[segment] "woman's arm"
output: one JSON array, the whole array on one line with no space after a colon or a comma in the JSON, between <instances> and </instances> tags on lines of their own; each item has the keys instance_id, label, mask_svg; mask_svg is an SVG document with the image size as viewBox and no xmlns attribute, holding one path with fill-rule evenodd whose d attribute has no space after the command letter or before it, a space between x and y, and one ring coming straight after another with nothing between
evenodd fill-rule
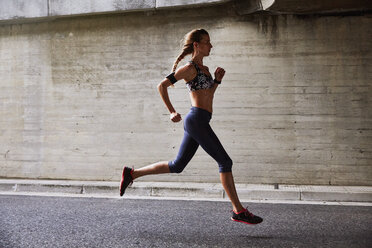
<instances>
[{"instance_id":1,"label":"woman's arm","mask_svg":"<svg viewBox=\"0 0 372 248\"><path fill-rule=\"evenodd\" d=\"M216 90L219 84L214 83L214 84L212 88L212 89L213 94Z\"/></svg>"},{"instance_id":2,"label":"woman's arm","mask_svg":"<svg viewBox=\"0 0 372 248\"><path fill-rule=\"evenodd\" d=\"M170 117L173 122L179 122L181 119L181 114L177 113L170 101L168 93L168 87L172 85L171 81L167 78L166 78L160 83L159 83L157 87L161 97L170 113ZM180 68L175 72L174 77L178 80L189 78L192 67L188 65L185 66Z\"/></svg>"},{"instance_id":3,"label":"woman's arm","mask_svg":"<svg viewBox=\"0 0 372 248\"><path fill-rule=\"evenodd\" d=\"M162 99L164 99L163 100L171 115L170 117L173 122L178 122L181 120L181 116L176 112L173 106L170 101L167 88L172 85L172 84L169 79L165 78L161 83L159 83L157 87Z\"/></svg>"},{"instance_id":4,"label":"woman's arm","mask_svg":"<svg viewBox=\"0 0 372 248\"><path fill-rule=\"evenodd\" d=\"M218 86L220 84L222 80L224 76L225 72L225 70L223 68L219 67L218 67L215 72L214 75L215 73L215 80L217 80L219 82L220 82L220 83L215 83L214 84L212 88L213 92L214 93Z\"/></svg>"}]
</instances>

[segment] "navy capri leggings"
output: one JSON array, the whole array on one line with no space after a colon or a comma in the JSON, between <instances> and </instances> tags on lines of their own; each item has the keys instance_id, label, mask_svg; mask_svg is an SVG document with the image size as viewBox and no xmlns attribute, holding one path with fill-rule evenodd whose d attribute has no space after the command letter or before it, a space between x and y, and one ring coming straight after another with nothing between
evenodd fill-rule
<instances>
[{"instance_id":1,"label":"navy capri leggings","mask_svg":"<svg viewBox=\"0 0 372 248\"><path fill-rule=\"evenodd\" d=\"M184 120L184 136L176 159L168 163L171 173L181 173L192 158L200 145L218 164L220 173L225 172L231 172L232 165L232 161L215 134L209 124L212 114L206 110L196 107L192 107Z\"/></svg>"}]
</instances>

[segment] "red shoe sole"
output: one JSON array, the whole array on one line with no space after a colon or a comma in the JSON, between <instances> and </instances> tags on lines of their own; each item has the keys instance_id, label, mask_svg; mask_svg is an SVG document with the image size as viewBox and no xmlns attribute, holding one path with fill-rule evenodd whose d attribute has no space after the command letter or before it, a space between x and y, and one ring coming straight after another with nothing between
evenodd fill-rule
<instances>
[{"instance_id":1,"label":"red shoe sole","mask_svg":"<svg viewBox=\"0 0 372 248\"><path fill-rule=\"evenodd\" d=\"M233 221L242 223L251 225L255 225L260 223L262 222L256 223L251 223L239 220L236 220L232 218L230 219L233 220Z\"/></svg>"},{"instance_id":2,"label":"red shoe sole","mask_svg":"<svg viewBox=\"0 0 372 248\"><path fill-rule=\"evenodd\" d=\"M124 178L125 166L124 166L122 174L122 177L120 183L120 196L123 196L124 195L124 191L123 193L122 190L124 183Z\"/></svg>"}]
</instances>

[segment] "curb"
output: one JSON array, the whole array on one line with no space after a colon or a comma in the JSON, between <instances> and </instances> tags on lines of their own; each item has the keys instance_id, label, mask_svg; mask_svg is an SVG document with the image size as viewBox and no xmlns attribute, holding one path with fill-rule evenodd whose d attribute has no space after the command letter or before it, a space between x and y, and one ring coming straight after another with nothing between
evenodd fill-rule
<instances>
[{"instance_id":1,"label":"curb","mask_svg":"<svg viewBox=\"0 0 372 248\"><path fill-rule=\"evenodd\" d=\"M316 201L339 202L357 202L372 203L372 186L328 186L306 185L273 185L251 184L235 184L239 197L242 201L257 200L273 200L296 201ZM14 193L55 193L72 194L78 196L96 195L119 196L119 182L95 181L73 181L51 180L22 180L0 179L0 193L5 193L9 194ZM162 182L135 182L132 186L127 189L125 196L134 197L164 197L197 199L199 198L221 200L227 199L226 194L220 183L196 183Z\"/></svg>"}]
</instances>

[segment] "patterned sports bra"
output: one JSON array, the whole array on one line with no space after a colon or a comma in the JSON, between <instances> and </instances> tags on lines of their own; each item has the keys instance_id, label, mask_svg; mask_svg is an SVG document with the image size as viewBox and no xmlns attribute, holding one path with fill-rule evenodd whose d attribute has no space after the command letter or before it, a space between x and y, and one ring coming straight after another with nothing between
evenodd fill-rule
<instances>
[{"instance_id":1,"label":"patterned sports bra","mask_svg":"<svg viewBox=\"0 0 372 248\"><path fill-rule=\"evenodd\" d=\"M213 87L214 83L214 81L212 77L208 75L201 71L197 64L192 61L189 61L189 63L193 64L195 67L197 71L197 74L195 78L187 82L186 84L189 91L194 91L202 89L208 89Z\"/></svg>"}]
</instances>

